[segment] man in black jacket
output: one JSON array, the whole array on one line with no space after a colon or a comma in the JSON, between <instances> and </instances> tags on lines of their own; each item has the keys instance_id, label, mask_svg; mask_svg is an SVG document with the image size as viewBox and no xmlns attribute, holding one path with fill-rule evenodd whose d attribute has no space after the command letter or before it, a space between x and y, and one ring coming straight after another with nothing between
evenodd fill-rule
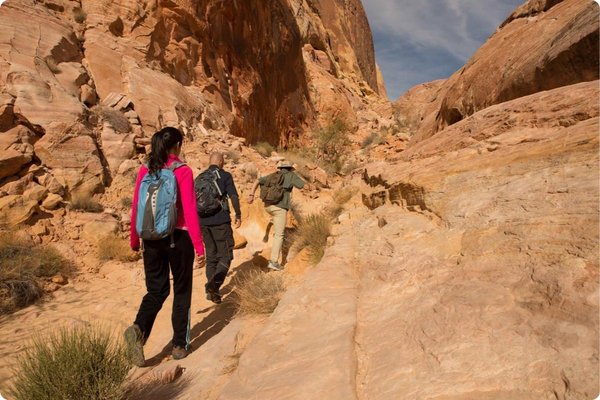
<instances>
[{"instance_id":1,"label":"man in black jacket","mask_svg":"<svg viewBox=\"0 0 600 400\"><path fill-rule=\"evenodd\" d=\"M230 199L235 212L234 228L239 228L241 224L241 214L239 197L231 174L222 169L224 164L224 158L222 153L215 152L210 155L210 165L207 169L215 175L221 198L222 208L213 215L199 217L206 255L206 270L207 282L205 286L207 299L217 304L221 303L221 297L219 290L228 272L233 256L234 243L228 198Z\"/></svg>"}]
</instances>

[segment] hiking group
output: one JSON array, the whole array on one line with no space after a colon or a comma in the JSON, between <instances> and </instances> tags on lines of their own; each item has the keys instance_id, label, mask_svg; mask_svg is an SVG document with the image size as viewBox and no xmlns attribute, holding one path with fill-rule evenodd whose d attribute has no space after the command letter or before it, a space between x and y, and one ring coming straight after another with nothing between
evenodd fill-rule
<instances>
[{"instance_id":1,"label":"hiking group","mask_svg":"<svg viewBox=\"0 0 600 400\"><path fill-rule=\"evenodd\" d=\"M174 297L171 318L173 331L172 344L172 357L177 360L186 357L190 350L190 325L193 272L193 267L196 257L200 263L205 259L206 282L205 287L206 298L217 305L222 301L220 289L226 277L233 259L234 240L230 212L230 201L235 214L234 225L238 229L242 223L239 197L232 175L223 169L225 159L221 153L215 152L210 155L209 166L194 179L192 169L180 159L183 135L177 128L165 127L152 136L150 153L146 164L142 165L137 175L132 204L130 238L130 245L133 251L142 251L147 293L143 297L133 324L125 330L124 335L133 363L141 368L145 363L143 347L149 337L157 315L171 291L170 274L173 280L172 288ZM271 216L274 229L274 239L268 267L273 270L282 270L279 261L292 188L303 188L304 183L293 171L293 166L286 162L279 162L277 172L259 178L253 186L247 200L250 205L254 200L254 194L259 186L266 212Z\"/></svg>"}]
</instances>

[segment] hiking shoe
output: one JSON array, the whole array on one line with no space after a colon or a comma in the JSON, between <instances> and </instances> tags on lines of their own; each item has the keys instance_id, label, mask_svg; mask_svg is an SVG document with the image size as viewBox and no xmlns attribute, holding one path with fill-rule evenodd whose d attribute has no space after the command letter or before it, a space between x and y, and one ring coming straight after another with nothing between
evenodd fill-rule
<instances>
[{"instance_id":1,"label":"hiking shoe","mask_svg":"<svg viewBox=\"0 0 600 400\"><path fill-rule=\"evenodd\" d=\"M222 301L221 295L219 293L211 292L210 291L206 293L206 299L216 304L220 304Z\"/></svg>"},{"instance_id":2,"label":"hiking shoe","mask_svg":"<svg viewBox=\"0 0 600 400\"><path fill-rule=\"evenodd\" d=\"M172 356L174 360L179 360L184 358L189 354L187 350L183 347L178 346L174 346L172 350Z\"/></svg>"},{"instance_id":3,"label":"hiking shoe","mask_svg":"<svg viewBox=\"0 0 600 400\"><path fill-rule=\"evenodd\" d=\"M140 367L144 366L145 360L143 349L143 335L138 325L135 324L128 327L124 332L124 337L129 357L132 363L137 366Z\"/></svg>"},{"instance_id":4,"label":"hiking shoe","mask_svg":"<svg viewBox=\"0 0 600 400\"><path fill-rule=\"evenodd\" d=\"M277 271L281 271L283 269L281 265L277 262L275 262L269 261L267 268Z\"/></svg>"}]
</instances>

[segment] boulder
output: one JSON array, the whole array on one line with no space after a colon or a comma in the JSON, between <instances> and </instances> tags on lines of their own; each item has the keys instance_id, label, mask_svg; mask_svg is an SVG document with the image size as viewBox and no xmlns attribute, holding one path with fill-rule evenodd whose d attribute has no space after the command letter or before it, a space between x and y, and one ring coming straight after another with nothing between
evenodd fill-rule
<instances>
[{"instance_id":1,"label":"boulder","mask_svg":"<svg viewBox=\"0 0 600 400\"><path fill-rule=\"evenodd\" d=\"M35 135L32 131L24 126L20 125L0 134L0 179L16 174L27 164L32 161L33 153L33 149L32 142Z\"/></svg>"},{"instance_id":2,"label":"boulder","mask_svg":"<svg viewBox=\"0 0 600 400\"><path fill-rule=\"evenodd\" d=\"M14 226L28 222L35 213L39 210L37 201L29 200L25 200L23 196L15 195L9 195L0 198L0 222L5 223L10 226Z\"/></svg>"},{"instance_id":3,"label":"boulder","mask_svg":"<svg viewBox=\"0 0 600 400\"><path fill-rule=\"evenodd\" d=\"M57 135L47 134L41 139L35 143L35 151L44 166L52 169L52 174L62 186L71 192L80 192L84 194L92 194L103 190L104 172L96 144L83 127L78 127L73 135Z\"/></svg>"},{"instance_id":4,"label":"boulder","mask_svg":"<svg viewBox=\"0 0 600 400\"><path fill-rule=\"evenodd\" d=\"M62 196L65 194L65 189L63 185L52 175L49 173L47 173L42 175L38 178L38 182L42 185L47 188L50 193L56 194Z\"/></svg>"},{"instance_id":5,"label":"boulder","mask_svg":"<svg viewBox=\"0 0 600 400\"><path fill-rule=\"evenodd\" d=\"M42 203L42 207L48 210L53 210L55 209L62 203L63 199L62 197L56 194L50 193Z\"/></svg>"},{"instance_id":6,"label":"boulder","mask_svg":"<svg viewBox=\"0 0 600 400\"><path fill-rule=\"evenodd\" d=\"M47 188L34 182L32 182L23 193L23 197L25 201L32 200L38 203L42 201L47 196L49 192Z\"/></svg>"},{"instance_id":7,"label":"boulder","mask_svg":"<svg viewBox=\"0 0 600 400\"><path fill-rule=\"evenodd\" d=\"M93 214L87 213L77 217L77 218L82 220L83 226L81 237L90 243L95 244L102 238L113 235L119 231L119 223L115 218L107 214Z\"/></svg>"},{"instance_id":8,"label":"boulder","mask_svg":"<svg viewBox=\"0 0 600 400\"><path fill-rule=\"evenodd\" d=\"M135 136L132 134L120 133L115 131L109 124L105 123L103 126L101 136L102 149L110 168L111 173L113 174L117 173L121 164L125 161L130 159L134 155L135 147L134 140Z\"/></svg>"},{"instance_id":9,"label":"boulder","mask_svg":"<svg viewBox=\"0 0 600 400\"><path fill-rule=\"evenodd\" d=\"M33 182L34 176L32 173L27 175L20 178L16 177L11 177L6 179L4 184L1 189L5 191L10 195L22 195L29 186Z\"/></svg>"}]
</instances>

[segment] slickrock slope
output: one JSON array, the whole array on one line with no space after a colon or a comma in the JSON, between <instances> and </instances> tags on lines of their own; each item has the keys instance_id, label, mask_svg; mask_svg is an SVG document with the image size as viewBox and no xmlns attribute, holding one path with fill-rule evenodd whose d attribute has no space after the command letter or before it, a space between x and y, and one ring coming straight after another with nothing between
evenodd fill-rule
<instances>
[{"instance_id":1,"label":"slickrock slope","mask_svg":"<svg viewBox=\"0 0 600 400\"><path fill-rule=\"evenodd\" d=\"M430 106L413 142L424 139L472 114L489 106L534 93L580 82L596 80L599 76L598 55L599 51L599 7L595 2L584 0L541 1L530 0L516 10L463 67L449 78L440 89L436 102Z\"/></svg>"},{"instance_id":2,"label":"slickrock slope","mask_svg":"<svg viewBox=\"0 0 600 400\"><path fill-rule=\"evenodd\" d=\"M396 162L368 165L364 174L363 201L368 207L352 209L347 220L336 229L334 245L327 250L324 258L297 288L288 292L262 331L242 355L238 368L219 399L305 398L358 399L592 399L598 394L598 243L599 237L598 106L588 99L599 98L598 81L569 86L503 103L483 110L410 149Z\"/></svg>"}]
</instances>

